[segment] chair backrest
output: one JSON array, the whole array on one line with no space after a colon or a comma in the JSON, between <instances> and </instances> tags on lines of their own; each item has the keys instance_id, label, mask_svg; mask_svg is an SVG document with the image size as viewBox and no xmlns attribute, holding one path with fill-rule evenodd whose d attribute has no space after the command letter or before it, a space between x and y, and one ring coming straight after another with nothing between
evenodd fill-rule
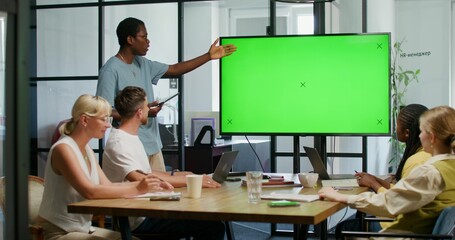
<instances>
[{"instance_id":1,"label":"chair backrest","mask_svg":"<svg viewBox=\"0 0 455 240\"><path fill-rule=\"evenodd\" d=\"M443 210L439 216L434 226L432 234L447 235L449 235L454 234L455 228L455 206L451 206L453 207L448 207Z\"/></svg>"},{"instance_id":2,"label":"chair backrest","mask_svg":"<svg viewBox=\"0 0 455 240\"><path fill-rule=\"evenodd\" d=\"M29 199L29 223L34 224L35 220L38 215L39 208L41 204L42 199L44 190L44 179L40 177L28 175ZM5 207L5 177L0 177L0 207L4 213Z\"/></svg>"},{"instance_id":3,"label":"chair backrest","mask_svg":"<svg viewBox=\"0 0 455 240\"><path fill-rule=\"evenodd\" d=\"M35 221L38 216L38 212L42 201L44 190L44 179L40 177L34 176L30 176L28 177L29 193L29 223L35 223Z\"/></svg>"}]
</instances>

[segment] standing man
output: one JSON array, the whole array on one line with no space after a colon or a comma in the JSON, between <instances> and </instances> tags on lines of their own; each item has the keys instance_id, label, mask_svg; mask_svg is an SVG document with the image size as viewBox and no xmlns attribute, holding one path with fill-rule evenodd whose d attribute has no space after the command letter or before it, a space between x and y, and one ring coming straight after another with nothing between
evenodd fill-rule
<instances>
[{"instance_id":1,"label":"standing man","mask_svg":"<svg viewBox=\"0 0 455 240\"><path fill-rule=\"evenodd\" d=\"M180 172L175 175L150 169L147 156L143 147L138 137L138 131L140 126L147 123L148 119L147 114L148 110L146 92L138 87L130 86L125 88L115 97L115 107L121 117L121 123L118 129L113 129L107 141L105 150L103 154L103 170L112 182L139 181L151 175L155 176L172 185L167 188L172 190L172 187L186 187L185 174L193 174L189 172ZM195 239L220 240L224 240L225 228L224 223L217 221L180 220L149 218L140 218L134 217L129 219L133 234L138 233L179 233L191 236ZM210 188L216 188L222 186L206 174L203 177L203 187Z\"/></svg>"},{"instance_id":2,"label":"standing man","mask_svg":"<svg viewBox=\"0 0 455 240\"><path fill-rule=\"evenodd\" d=\"M191 71L206 63L211 60L218 59L231 54L236 50L235 45L217 46L218 39L212 44L208 52L191 60L169 65L150 60L145 57L151 42L147 38L148 34L144 22L138 19L129 17L120 22L116 31L120 48L117 54L109 59L100 70L96 95L101 96L114 105L114 99L117 93L127 86L135 86L143 88L146 92L149 109L148 112L149 121L139 129L139 137L145 149L149 159L149 163L152 169L156 170L165 171L164 159L161 150L162 146L156 117L162 106L158 105L158 101L155 100L152 84L156 85L161 77L176 77ZM120 117L117 111L113 108L112 115L115 120L119 121Z\"/></svg>"}]
</instances>

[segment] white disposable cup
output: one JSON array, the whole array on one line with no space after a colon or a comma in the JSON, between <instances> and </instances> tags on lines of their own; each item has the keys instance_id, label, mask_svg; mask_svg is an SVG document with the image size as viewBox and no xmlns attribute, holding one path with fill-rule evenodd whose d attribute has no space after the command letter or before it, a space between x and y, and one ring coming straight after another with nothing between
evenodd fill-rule
<instances>
[{"instance_id":1,"label":"white disposable cup","mask_svg":"<svg viewBox=\"0 0 455 240\"><path fill-rule=\"evenodd\" d=\"M305 187L315 187L317 183L319 177L318 173L299 173L298 176L300 183Z\"/></svg>"},{"instance_id":2,"label":"white disposable cup","mask_svg":"<svg viewBox=\"0 0 455 240\"><path fill-rule=\"evenodd\" d=\"M250 171L246 173L247 188L248 194L248 199L249 203L255 203L255 204L260 202L262 190L262 185L263 173L259 171Z\"/></svg>"},{"instance_id":3,"label":"white disposable cup","mask_svg":"<svg viewBox=\"0 0 455 240\"><path fill-rule=\"evenodd\" d=\"M192 198L199 198L201 197L202 185L203 175L186 175L187 191L187 197Z\"/></svg>"}]
</instances>

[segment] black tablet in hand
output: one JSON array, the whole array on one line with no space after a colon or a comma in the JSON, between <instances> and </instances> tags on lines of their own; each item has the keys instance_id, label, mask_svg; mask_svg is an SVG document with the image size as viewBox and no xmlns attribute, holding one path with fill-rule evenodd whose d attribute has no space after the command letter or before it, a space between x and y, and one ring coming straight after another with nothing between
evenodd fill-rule
<instances>
[{"instance_id":1,"label":"black tablet in hand","mask_svg":"<svg viewBox=\"0 0 455 240\"><path fill-rule=\"evenodd\" d=\"M175 93L177 94L172 95L160 100L159 101L158 105L162 105L173 98L179 95L179 93Z\"/></svg>"}]
</instances>

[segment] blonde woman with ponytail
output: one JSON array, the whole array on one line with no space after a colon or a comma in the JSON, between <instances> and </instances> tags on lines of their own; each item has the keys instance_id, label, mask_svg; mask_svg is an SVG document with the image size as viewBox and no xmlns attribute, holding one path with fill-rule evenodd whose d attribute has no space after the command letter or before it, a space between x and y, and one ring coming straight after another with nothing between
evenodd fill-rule
<instances>
[{"instance_id":1,"label":"blonde woman with ponytail","mask_svg":"<svg viewBox=\"0 0 455 240\"><path fill-rule=\"evenodd\" d=\"M407 232L427 234L431 232L438 216L445 207L455 206L455 164L455 157L454 153L455 145L455 110L447 106L439 106L431 109L423 113L420 118L420 133L419 137L424 150L432 155L424 164L416 167L406 176L389 189L378 194L367 192L357 195L347 195L339 193L331 188L324 188L320 190L319 195L326 200L347 203L351 207L376 216L391 217L396 216L395 221L381 232Z\"/></svg>"},{"instance_id":2,"label":"blonde woman with ponytail","mask_svg":"<svg viewBox=\"0 0 455 240\"><path fill-rule=\"evenodd\" d=\"M169 184L151 176L145 178L140 181L120 183L111 183L106 177L100 167L93 151L88 144L90 140L103 138L107 129L111 127L111 105L101 97L89 95L82 95L76 101L72 109L71 119L60 127L63 136L51 147L46 164L45 173L45 186L42 203L39 212L39 221L44 230L45 239L88 239L92 240L115 239L121 239L120 233L109 230L92 227L91 222L92 215L86 214L71 214L67 212L67 205L71 203L91 199L114 198L122 198L154 191L173 188Z\"/></svg>"}]
</instances>

